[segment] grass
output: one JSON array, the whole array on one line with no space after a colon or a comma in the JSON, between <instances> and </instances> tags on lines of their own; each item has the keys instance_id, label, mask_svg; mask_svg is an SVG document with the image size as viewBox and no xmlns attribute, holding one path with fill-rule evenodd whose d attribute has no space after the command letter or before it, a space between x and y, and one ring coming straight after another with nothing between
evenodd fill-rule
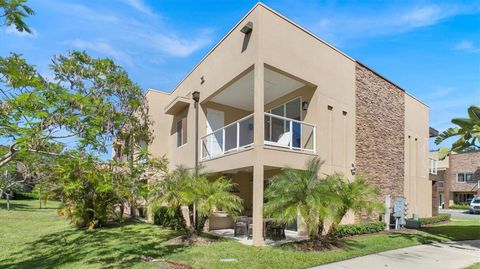
<instances>
[{"instance_id":1,"label":"grass","mask_svg":"<svg viewBox=\"0 0 480 269\"><path fill-rule=\"evenodd\" d=\"M464 268L465 269L480 269L480 262L478 263L476 263L468 267Z\"/></svg>"},{"instance_id":2,"label":"grass","mask_svg":"<svg viewBox=\"0 0 480 269\"><path fill-rule=\"evenodd\" d=\"M454 220L450 223L428 227L414 234L381 234L357 236L339 242L344 246L340 249L318 252L299 252L290 245L275 247L258 247L246 246L234 241L219 239L214 243L207 245L185 246L174 246L167 244L168 240L178 235L178 233L152 225L135 222L125 223L115 227L86 231L72 228L65 219L56 215L56 202L49 202L47 209L38 209L37 201L13 201L12 211L0 210L0 240L2 247L0 254L0 268L165 268L165 262L145 262L139 257L142 255L189 264L197 268L303 268L383 251L437 241L473 239L480 239L480 220L470 219ZM236 262L221 262L226 258L235 258Z\"/></svg>"}]
</instances>

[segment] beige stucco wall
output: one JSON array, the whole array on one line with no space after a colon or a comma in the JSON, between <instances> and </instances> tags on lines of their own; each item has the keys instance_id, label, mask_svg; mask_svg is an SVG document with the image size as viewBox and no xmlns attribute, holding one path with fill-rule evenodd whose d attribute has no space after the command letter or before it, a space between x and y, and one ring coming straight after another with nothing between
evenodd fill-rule
<instances>
[{"instance_id":1,"label":"beige stucco wall","mask_svg":"<svg viewBox=\"0 0 480 269\"><path fill-rule=\"evenodd\" d=\"M258 56L262 62L279 69L314 85L308 111L304 118L305 122L316 124L317 128L317 155L327 162L322 168L322 173L342 172L349 176L350 165L355 161L354 143L355 139L355 78L354 74L355 63L352 59L347 57L290 22L264 8L260 8L261 17L261 33ZM328 106L334 107L328 111ZM343 111L348 113L344 115Z\"/></svg>"},{"instance_id":2,"label":"beige stucco wall","mask_svg":"<svg viewBox=\"0 0 480 269\"><path fill-rule=\"evenodd\" d=\"M408 213L410 217L412 213L417 213L421 216L432 216L432 187L431 182L428 177L428 160L429 152L428 148L429 130L429 110L427 106L408 94L405 94L405 175L404 190L408 205Z\"/></svg>"},{"instance_id":3,"label":"beige stucco wall","mask_svg":"<svg viewBox=\"0 0 480 269\"><path fill-rule=\"evenodd\" d=\"M183 112L188 119L187 144L176 148L175 120L184 115L166 115L163 110L176 96L184 96L190 99L192 91L199 91L201 95L201 107L199 115L199 138L206 134L206 111L208 107L225 111L225 123L228 124L252 112L245 111L211 102L211 98L220 91L248 72L254 70L254 97L255 126L263 126L255 129L255 145L249 149L202 162L208 172L218 172L249 168L253 179L249 200L253 201L252 208L257 219L254 227L260 227L263 196L263 181L269 173L264 167L283 167L304 168L307 160L315 155L276 149L263 145L263 135L264 111L294 97L299 96L310 103L308 110L303 113L303 121L316 125L316 153L325 163L320 173L342 172L352 180L351 165L356 162L356 94L355 61L259 3L176 87L171 94L148 93L154 125L155 140L150 147L152 154L160 156L165 155L169 160L171 169L180 164L189 167L194 167L194 141L195 111L193 102ZM426 184L427 170L428 108L409 96L405 94L405 137L409 136L419 138L419 142L414 146L419 150L410 151L411 141L405 144L405 171L406 179L401 178L397 184L404 184L405 194L413 206L411 210L422 215L429 215L428 206L431 214L431 196L424 193L430 191ZM306 86L264 105L264 68L270 68L303 82ZM239 29L249 21L253 22L253 30L248 39ZM255 244L261 243L259 232L254 237ZM424 198L430 200L422 205ZM353 221L353 217L347 221Z\"/></svg>"},{"instance_id":4,"label":"beige stucco wall","mask_svg":"<svg viewBox=\"0 0 480 269\"><path fill-rule=\"evenodd\" d=\"M167 157L171 156L171 151L172 149L170 145L171 143L170 127L173 121L173 116L164 113L164 108L170 101L170 95L166 93L154 90L147 90L146 96L149 106L149 114L153 122L151 127L153 132L153 140L151 144L148 148L151 154L157 157L167 156Z\"/></svg>"}]
</instances>

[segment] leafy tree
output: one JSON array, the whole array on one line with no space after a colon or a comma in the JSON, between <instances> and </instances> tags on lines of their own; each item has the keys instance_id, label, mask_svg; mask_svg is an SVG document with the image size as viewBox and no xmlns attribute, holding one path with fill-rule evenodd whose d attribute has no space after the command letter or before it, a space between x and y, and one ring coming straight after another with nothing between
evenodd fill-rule
<instances>
[{"instance_id":1,"label":"leafy tree","mask_svg":"<svg viewBox=\"0 0 480 269\"><path fill-rule=\"evenodd\" d=\"M242 209L242 199L230 192L235 185L229 180L222 177L210 182L206 174L201 174L196 177L187 169L180 166L155 184L153 190L153 203L156 208L162 207L166 207L169 215L173 217L176 216L182 218L178 220L181 225L186 235L190 236L194 233L200 234L209 215L216 210L221 209L226 211L232 216L236 216ZM182 207L189 208L189 215L191 221L194 213L191 209L193 204L196 205L198 220L194 223L193 227L189 227L182 213Z\"/></svg>"},{"instance_id":2,"label":"leafy tree","mask_svg":"<svg viewBox=\"0 0 480 269\"><path fill-rule=\"evenodd\" d=\"M15 161L11 162L7 165L0 168L0 197L4 196L7 201L7 209L9 209L9 199L13 197L16 192L24 191L33 187L43 176L45 171L43 170L50 159L50 157L34 153L32 154L20 154ZM0 152L6 151L5 147L0 147Z\"/></svg>"},{"instance_id":3,"label":"leafy tree","mask_svg":"<svg viewBox=\"0 0 480 269\"><path fill-rule=\"evenodd\" d=\"M290 224L297 220L298 215L301 216L305 224L309 237L314 240L318 239L322 232L324 217L330 214L329 204L332 198L332 196L324 180L318 176L320 168L323 163L319 158L313 158L308 162L305 170L300 170L289 168L284 169L282 173L272 178L269 185L265 191L265 197L267 201L264 206L265 215L274 219L278 222Z\"/></svg>"},{"instance_id":4,"label":"leafy tree","mask_svg":"<svg viewBox=\"0 0 480 269\"><path fill-rule=\"evenodd\" d=\"M377 200L379 194L378 189L373 186L369 185L365 178L362 176L357 176L353 181L349 181L346 177L339 173L327 176L325 181L329 188L329 191L335 196L330 205L332 214L331 215L331 219L332 223L328 232L328 236L332 236L338 229L340 222L350 209L355 214L357 214L364 210L370 215L374 211L379 211L383 210L383 204Z\"/></svg>"},{"instance_id":5,"label":"leafy tree","mask_svg":"<svg viewBox=\"0 0 480 269\"><path fill-rule=\"evenodd\" d=\"M13 195L13 193L21 189L22 185L22 184L26 179L24 178L18 179L15 169L13 167L15 166L9 166L8 169L2 169L0 176L0 198L5 197L6 201L7 210L10 210L10 199Z\"/></svg>"},{"instance_id":6,"label":"leafy tree","mask_svg":"<svg viewBox=\"0 0 480 269\"><path fill-rule=\"evenodd\" d=\"M35 14L35 12L25 4L28 0L0 0L0 19L4 21L0 21L0 26L13 26L20 32L26 31L24 32L32 33L32 31L24 21L24 19L30 16Z\"/></svg>"},{"instance_id":7,"label":"leafy tree","mask_svg":"<svg viewBox=\"0 0 480 269\"><path fill-rule=\"evenodd\" d=\"M148 107L144 96L139 86L133 83L122 68L109 59L95 59L82 52L75 51L66 55L54 57L51 68L55 76L55 82L48 82L30 65L19 55L13 54L8 57L0 57L0 94L2 98L0 105L0 137L10 142L9 151L0 158L0 167L6 165L20 152L39 152L49 154L52 150L52 145L59 144L68 145L68 148L76 148L81 151L86 150L93 152L106 153L113 139L129 136L131 141L150 141ZM126 151L134 143L130 143L125 147Z\"/></svg>"},{"instance_id":8,"label":"leafy tree","mask_svg":"<svg viewBox=\"0 0 480 269\"><path fill-rule=\"evenodd\" d=\"M459 127L449 128L437 136L434 142L438 145L447 139L451 137L458 137L458 139L454 142L450 148L442 147L439 151L441 160L442 159L451 152L459 152L465 150L480 149L480 106L473 105L468 108L468 118L456 118L452 119L452 123Z\"/></svg>"}]
</instances>

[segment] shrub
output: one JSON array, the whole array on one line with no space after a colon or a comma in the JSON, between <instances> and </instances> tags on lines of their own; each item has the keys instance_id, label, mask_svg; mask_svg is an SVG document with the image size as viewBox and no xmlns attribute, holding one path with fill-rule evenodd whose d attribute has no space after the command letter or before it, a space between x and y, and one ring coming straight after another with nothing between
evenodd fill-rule
<instances>
[{"instance_id":1,"label":"shrub","mask_svg":"<svg viewBox=\"0 0 480 269\"><path fill-rule=\"evenodd\" d=\"M383 231L385 228L385 223L380 221L375 221L377 222L369 222L365 223L353 224L339 225L339 226L336 232L335 230L334 236L337 237L343 237L357 235L375 233Z\"/></svg>"},{"instance_id":2,"label":"shrub","mask_svg":"<svg viewBox=\"0 0 480 269\"><path fill-rule=\"evenodd\" d=\"M165 207L160 207L154 211L154 224L164 227L168 227L173 229L176 230L180 230L182 229L181 218L184 218L180 214L176 212L173 217L172 215L168 213L168 209Z\"/></svg>"},{"instance_id":3,"label":"shrub","mask_svg":"<svg viewBox=\"0 0 480 269\"><path fill-rule=\"evenodd\" d=\"M13 200L37 200L39 199L39 195L37 193L31 192L17 192L19 193L15 193L14 197L13 195Z\"/></svg>"},{"instance_id":4,"label":"shrub","mask_svg":"<svg viewBox=\"0 0 480 269\"><path fill-rule=\"evenodd\" d=\"M419 220L422 226L427 225L443 222L450 221L451 214L439 214L436 216L424 218L419 218Z\"/></svg>"},{"instance_id":5,"label":"shrub","mask_svg":"<svg viewBox=\"0 0 480 269\"><path fill-rule=\"evenodd\" d=\"M452 205L448 208L453 209L460 209L464 210L469 209L469 205L467 204L455 204L453 205Z\"/></svg>"}]
</instances>

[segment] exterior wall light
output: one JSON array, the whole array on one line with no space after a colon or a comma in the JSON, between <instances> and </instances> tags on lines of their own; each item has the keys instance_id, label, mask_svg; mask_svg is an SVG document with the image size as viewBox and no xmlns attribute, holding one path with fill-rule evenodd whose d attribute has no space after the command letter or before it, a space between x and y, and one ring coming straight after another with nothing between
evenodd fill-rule
<instances>
[{"instance_id":1,"label":"exterior wall light","mask_svg":"<svg viewBox=\"0 0 480 269\"><path fill-rule=\"evenodd\" d=\"M307 111L309 106L309 102L307 101L303 101L302 104L302 109L303 111Z\"/></svg>"},{"instance_id":2,"label":"exterior wall light","mask_svg":"<svg viewBox=\"0 0 480 269\"><path fill-rule=\"evenodd\" d=\"M199 102L200 98L200 92L196 91L195 90L192 94L192 99L197 103Z\"/></svg>"},{"instance_id":3,"label":"exterior wall light","mask_svg":"<svg viewBox=\"0 0 480 269\"><path fill-rule=\"evenodd\" d=\"M252 32L253 28L253 24L250 20L246 25L242 27L240 31L246 35L247 35Z\"/></svg>"}]
</instances>

